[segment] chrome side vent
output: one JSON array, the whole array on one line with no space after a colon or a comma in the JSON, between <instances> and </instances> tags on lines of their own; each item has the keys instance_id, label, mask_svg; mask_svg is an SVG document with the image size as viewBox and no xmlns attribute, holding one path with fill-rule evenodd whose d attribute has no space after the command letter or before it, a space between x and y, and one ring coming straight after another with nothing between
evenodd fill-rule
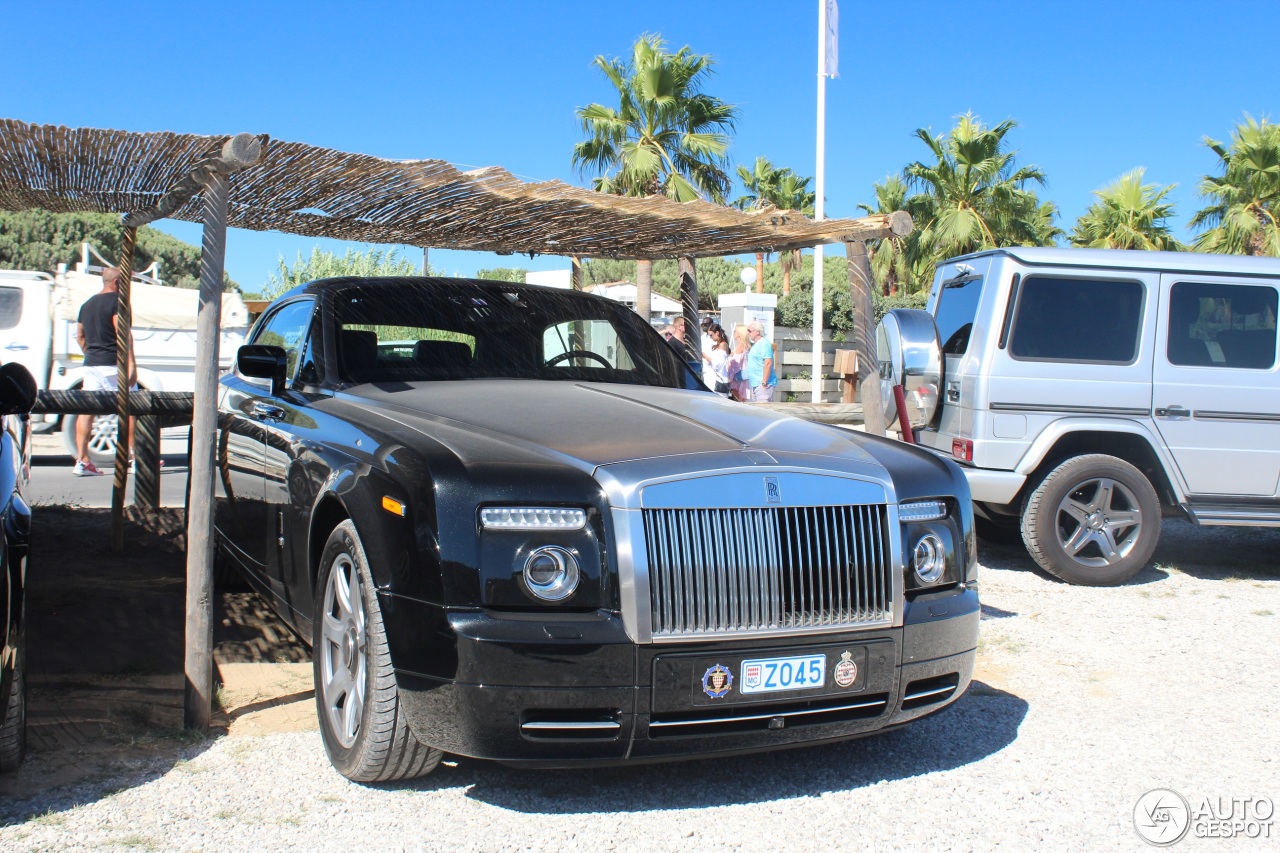
<instances>
[{"instance_id":1,"label":"chrome side vent","mask_svg":"<svg viewBox=\"0 0 1280 853\"><path fill-rule=\"evenodd\" d=\"M959 676L957 672L944 675L910 682L903 693L902 710L911 710L946 701L953 696L959 684Z\"/></svg>"},{"instance_id":2,"label":"chrome side vent","mask_svg":"<svg viewBox=\"0 0 1280 853\"><path fill-rule=\"evenodd\" d=\"M893 609L890 543L886 506L869 504L848 506L696 509L653 509L644 511L645 547L648 561L654 638L820 631L891 623Z\"/></svg>"},{"instance_id":3,"label":"chrome side vent","mask_svg":"<svg viewBox=\"0 0 1280 853\"><path fill-rule=\"evenodd\" d=\"M526 713L525 718L520 727L522 735L526 738L544 740L607 740L616 738L621 734L620 711L607 709L595 710L541 710Z\"/></svg>"}]
</instances>

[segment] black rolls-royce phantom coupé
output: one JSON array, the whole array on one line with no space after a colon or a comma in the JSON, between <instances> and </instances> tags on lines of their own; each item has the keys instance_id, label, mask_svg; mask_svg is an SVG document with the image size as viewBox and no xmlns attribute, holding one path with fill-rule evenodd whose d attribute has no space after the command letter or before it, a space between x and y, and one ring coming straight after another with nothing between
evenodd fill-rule
<instances>
[{"instance_id":1,"label":"black rolls-royce phantom coup\u00e9","mask_svg":"<svg viewBox=\"0 0 1280 853\"><path fill-rule=\"evenodd\" d=\"M905 444L789 417L714 395L649 325L619 303L576 292L474 280L346 278L313 282L279 297L260 319L220 391L216 522L220 560L244 574L313 648L317 705L324 742L335 768L353 780L396 780L429 772L445 752L518 764L558 766L729 754L846 739L908 722L954 702L968 686L974 664L979 614L969 490L956 465Z\"/></svg>"}]
</instances>

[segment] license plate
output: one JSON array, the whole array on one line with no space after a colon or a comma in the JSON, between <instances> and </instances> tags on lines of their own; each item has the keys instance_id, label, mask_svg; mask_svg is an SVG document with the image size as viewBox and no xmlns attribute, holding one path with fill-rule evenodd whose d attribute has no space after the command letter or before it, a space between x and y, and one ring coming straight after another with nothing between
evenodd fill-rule
<instances>
[{"instance_id":1,"label":"license plate","mask_svg":"<svg viewBox=\"0 0 1280 853\"><path fill-rule=\"evenodd\" d=\"M791 691L822 688L825 684L826 655L805 655L801 656L748 660L742 661L740 672L740 692L745 695L780 691Z\"/></svg>"}]
</instances>

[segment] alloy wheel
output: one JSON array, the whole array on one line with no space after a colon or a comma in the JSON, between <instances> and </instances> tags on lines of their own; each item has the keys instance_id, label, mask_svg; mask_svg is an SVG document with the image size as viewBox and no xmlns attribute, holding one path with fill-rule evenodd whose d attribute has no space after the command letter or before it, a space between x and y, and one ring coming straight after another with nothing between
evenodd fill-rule
<instances>
[{"instance_id":1,"label":"alloy wheel","mask_svg":"<svg viewBox=\"0 0 1280 853\"><path fill-rule=\"evenodd\" d=\"M1070 558L1082 565L1093 567L1112 566L1127 557L1139 540L1143 523L1143 515L1137 498L1129 488L1115 479L1100 477L1082 481L1061 500L1057 509L1056 522L1059 545Z\"/></svg>"},{"instance_id":2,"label":"alloy wheel","mask_svg":"<svg viewBox=\"0 0 1280 853\"><path fill-rule=\"evenodd\" d=\"M358 568L349 555L344 553L338 555L332 564L325 587L320 648L316 650L321 664L321 686L324 712L330 729L343 748L352 748L359 734L368 686L368 632Z\"/></svg>"}]
</instances>

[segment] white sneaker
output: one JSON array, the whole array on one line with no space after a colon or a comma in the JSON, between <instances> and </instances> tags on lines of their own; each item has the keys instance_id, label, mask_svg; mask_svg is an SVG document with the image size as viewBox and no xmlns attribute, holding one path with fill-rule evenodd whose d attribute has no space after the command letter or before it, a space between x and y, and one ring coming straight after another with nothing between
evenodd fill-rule
<instances>
[{"instance_id":1,"label":"white sneaker","mask_svg":"<svg viewBox=\"0 0 1280 853\"><path fill-rule=\"evenodd\" d=\"M77 461L72 472L73 476L83 477L86 476L102 476L104 473L93 464L92 461Z\"/></svg>"}]
</instances>

